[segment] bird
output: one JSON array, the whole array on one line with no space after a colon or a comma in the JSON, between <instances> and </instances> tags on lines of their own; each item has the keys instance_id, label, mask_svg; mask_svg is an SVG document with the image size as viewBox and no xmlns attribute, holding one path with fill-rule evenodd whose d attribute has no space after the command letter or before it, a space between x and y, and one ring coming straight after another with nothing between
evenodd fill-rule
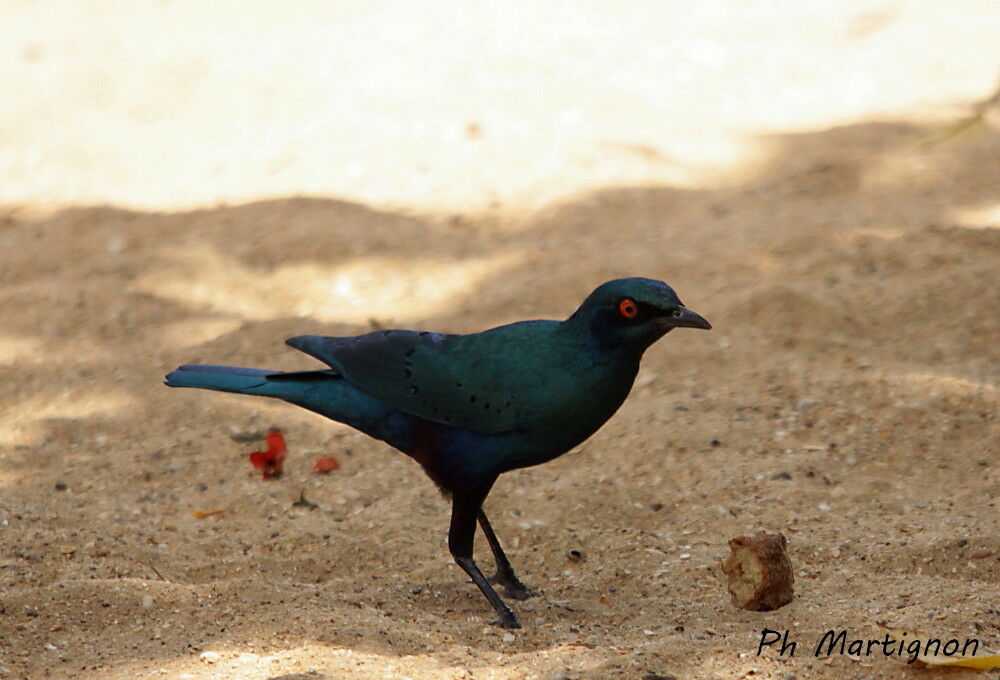
<instances>
[{"instance_id":1,"label":"bird","mask_svg":"<svg viewBox=\"0 0 1000 680\"><path fill-rule=\"evenodd\" d=\"M675 328L711 329L709 321L683 305L674 290L662 280L634 277L608 281L597 287L567 319L519 321L468 335L408 330L379 330L351 337L299 335L284 342L326 364L319 370L281 371L213 365L183 365L166 375L165 385L277 398L343 423L392 446L415 460L452 504L447 546L452 556L494 608L502 628L521 628L516 615L491 585L501 585L507 598L523 600L535 593L521 582L507 558L482 506L500 473L545 463L569 451L595 433L621 406L631 389L644 353L651 345ZM486 578L472 556L477 522L489 545L497 569L492 578Z\"/></svg>"}]
</instances>

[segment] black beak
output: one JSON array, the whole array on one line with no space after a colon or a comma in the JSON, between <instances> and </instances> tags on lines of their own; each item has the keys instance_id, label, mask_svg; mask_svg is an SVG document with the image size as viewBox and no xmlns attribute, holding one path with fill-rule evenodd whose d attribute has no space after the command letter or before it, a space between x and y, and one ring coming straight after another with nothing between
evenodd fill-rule
<instances>
[{"instance_id":1,"label":"black beak","mask_svg":"<svg viewBox=\"0 0 1000 680\"><path fill-rule=\"evenodd\" d=\"M662 323L669 328L682 327L687 327L707 330L712 328L711 324L704 318L691 310L681 306L676 308L662 318Z\"/></svg>"}]
</instances>

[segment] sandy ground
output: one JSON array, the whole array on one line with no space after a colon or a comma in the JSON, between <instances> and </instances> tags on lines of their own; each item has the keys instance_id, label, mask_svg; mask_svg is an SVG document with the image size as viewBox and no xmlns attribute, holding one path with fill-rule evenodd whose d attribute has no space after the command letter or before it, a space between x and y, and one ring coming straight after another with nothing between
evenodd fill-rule
<instances>
[{"instance_id":1,"label":"sandy ground","mask_svg":"<svg viewBox=\"0 0 1000 680\"><path fill-rule=\"evenodd\" d=\"M519 27L480 8L439 28L446 9L327 13L310 5L197 15L185 2L141 6L15 3L0 10L9 34L0 86L21 96L4 98L0 173L0 678L492 679L984 677L971 671L920 670L883 657L813 657L818 635L835 627L869 638L880 621L1000 648L1000 463L996 414L1000 355L1000 134L996 107L976 108L996 84L995 3L849 3L779 13L751 3L677 3L678 27L645 6L537 10ZM493 613L446 555L447 505L409 459L340 425L276 402L160 387L163 372L196 361L282 368L314 366L281 342L299 333L354 334L377 324L463 333L522 318L563 318L598 282L625 274L663 278L716 327L709 333L676 331L649 351L634 392L616 417L576 451L547 465L502 476L486 507L520 574L541 596L514 606L526 627L511 634L489 625ZM730 537L763 529L785 533L796 572L796 600L774 613L750 613L731 606L718 565ZM281 425L291 448L284 478L264 482L245 460L252 446L230 436ZM417 50L431 66L420 83L399 51L379 60L370 27L386 27L389 44ZM794 658L754 654L762 628L789 630L801 647ZM337 63L340 90L316 66L342 36L361 56ZM326 477L309 473L312 460L335 455L343 467ZM383 87L370 80L382 72L402 76ZM318 91L337 99L316 113ZM292 505L302 492L317 508Z\"/></svg>"}]
</instances>

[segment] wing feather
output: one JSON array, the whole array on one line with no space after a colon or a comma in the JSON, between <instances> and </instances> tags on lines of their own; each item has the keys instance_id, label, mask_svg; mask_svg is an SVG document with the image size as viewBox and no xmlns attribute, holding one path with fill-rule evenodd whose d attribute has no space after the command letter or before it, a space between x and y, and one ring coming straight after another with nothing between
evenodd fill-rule
<instances>
[{"instance_id":1,"label":"wing feather","mask_svg":"<svg viewBox=\"0 0 1000 680\"><path fill-rule=\"evenodd\" d=\"M495 334L457 335L401 330L386 330L353 337L299 336L285 341L290 345L328 364L358 388L401 410L435 422L489 434L518 430L534 410L525 400L526 376L517 374L503 351L508 348L502 337Z\"/></svg>"}]
</instances>

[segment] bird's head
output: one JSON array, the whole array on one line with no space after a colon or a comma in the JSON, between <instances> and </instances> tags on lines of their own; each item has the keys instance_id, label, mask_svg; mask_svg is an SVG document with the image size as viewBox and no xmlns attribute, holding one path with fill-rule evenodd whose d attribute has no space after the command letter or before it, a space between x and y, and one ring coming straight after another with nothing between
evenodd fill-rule
<instances>
[{"instance_id":1,"label":"bird's head","mask_svg":"<svg viewBox=\"0 0 1000 680\"><path fill-rule=\"evenodd\" d=\"M591 293L566 323L584 324L602 344L631 348L641 352L674 328L683 327L710 329L709 321L684 306L673 289L661 281L645 278L625 278L606 282Z\"/></svg>"}]
</instances>

